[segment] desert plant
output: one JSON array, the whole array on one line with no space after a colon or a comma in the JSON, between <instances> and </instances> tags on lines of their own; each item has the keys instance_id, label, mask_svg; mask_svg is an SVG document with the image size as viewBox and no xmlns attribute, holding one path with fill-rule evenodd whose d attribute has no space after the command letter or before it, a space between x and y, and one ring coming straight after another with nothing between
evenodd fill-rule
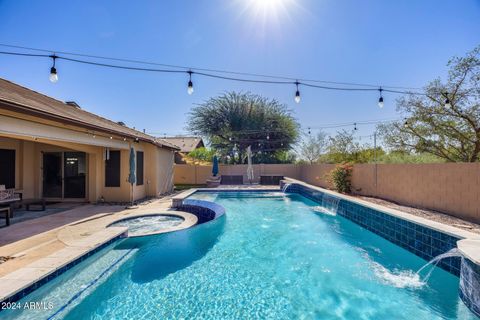
<instances>
[{"instance_id":1,"label":"desert plant","mask_svg":"<svg viewBox=\"0 0 480 320\"><path fill-rule=\"evenodd\" d=\"M341 193L351 193L351 179L353 167L352 163L343 163L338 165L328 174L328 181L333 184L335 190Z\"/></svg>"}]
</instances>

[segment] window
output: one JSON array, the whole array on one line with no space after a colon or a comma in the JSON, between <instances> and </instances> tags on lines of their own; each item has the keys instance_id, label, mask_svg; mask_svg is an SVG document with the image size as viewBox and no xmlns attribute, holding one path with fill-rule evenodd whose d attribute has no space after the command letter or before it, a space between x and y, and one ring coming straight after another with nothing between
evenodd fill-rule
<instances>
[{"instance_id":1,"label":"window","mask_svg":"<svg viewBox=\"0 0 480 320\"><path fill-rule=\"evenodd\" d=\"M15 188L15 150L4 149L0 149L0 185L5 185L6 189Z\"/></svg>"},{"instance_id":2,"label":"window","mask_svg":"<svg viewBox=\"0 0 480 320\"><path fill-rule=\"evenodd\" d=\"M109 159L105 161L105 187L120 187L120 151L112 151L112 149L109 153Z\"/></svg>"},{"instance_id":3,"label":"window","mask_svg":"<svg viewBox=\"0 0 480 320\"><path fill-rule=\"evenodd\" d=\"M137 160L136 165L136 176L137 174L136 180L136 184L139 185L143 185L144 183L144 152L140 151L137 151L136 156Z\"/></svg>"}]
</instances>

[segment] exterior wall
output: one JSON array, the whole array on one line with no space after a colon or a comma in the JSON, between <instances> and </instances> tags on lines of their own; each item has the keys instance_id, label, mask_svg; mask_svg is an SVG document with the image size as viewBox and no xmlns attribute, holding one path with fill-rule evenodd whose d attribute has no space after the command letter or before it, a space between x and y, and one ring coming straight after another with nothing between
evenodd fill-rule
<instances>
[{"instance_id":1,"label":"exterior wall","mask_svg":"<svg viewBox=\"0 0 480 320\"><path fill-rule=\"evenodd\" d=\"M105 187L105 162L103 158L104 147L41 139L31 141L4 137L0 137L0 148L16 150L15 190L23 190L24 199L35 198L41 198L43 193L42 186L42 152L54 152L77 151L85 152L87 156L87 167L86 196L85 201L95 203L102 197L108 202L125 202L131 200L131 186L128 182L130 150L121 149L120 187ZM157 196L173 189L173 152L167 149L163 149L148 143L141 142L132 144L136 151L144 151L144 184L139 186L134 185L134 201L148 196Z\"/></svg>"},{"instance_id":2,"label":"exterior wall","mask_svg":"<svg viewBox=\"0 0 480 320\"><path fill-rule=\"evenodd\" d=\"M480 163L446 163L442 164L361 164L355 165L352 175L352 191L357 194L377 197L397 202L401 204L437 210L470 221L480 223ZM253 165L257 183L260 174L278 174L301 180L314 185L327 188L333 188L326 180L326 175L336 166L329 164L299 165L261 165ZM205 184L206 179L211 176L211 166L175 165L175 184ZM222 164L219 168L220 174L243 174L246 182L246 165L226 166Z\"/></svg>"},{"instance_id":3,"label":"exterior wall","mask_svg":"<svg viewBox=\"0 0 480 320\"><path fill-rule=\"evenodd\" d=\"M170 150L161 148L157 148L156 152L157 156L156 163L157 171L155 175L157 177L156 186L156 194L162 194L173 191L174 183L173 184L174 174L173 168L174 164L174 152Z\"/></svg>"},{"instance_id":4,"label":"exterior wall","mask_svg":"<svg viewBox=\"0 0 480 320\"><path fill-rule=\"evenodd\" d=\"M306 182L310 184L326 188L332 188L332 185L327 181L326 177L329 172L335 167L335 165L329 164L314 164L310 165L301 165L301 180Z\"/></svg>"}]
</instances>

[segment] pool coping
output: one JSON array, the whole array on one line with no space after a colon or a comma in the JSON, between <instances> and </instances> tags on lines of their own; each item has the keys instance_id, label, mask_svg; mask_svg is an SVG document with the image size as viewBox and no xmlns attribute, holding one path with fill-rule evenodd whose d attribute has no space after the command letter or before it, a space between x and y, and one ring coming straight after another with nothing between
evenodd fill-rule
<instances>
[{"instance_id":1,"label":"pool coping","mask_svg":"<svg viewBox=\"0 0 480 320\"><path fill-rule=\"evenodd\" d=\"M117 219L105 227L108 228L115 228L112 225L118 222L123 221L129 220L141 217L150 216L162 216L160 215L169 216L173 216L180 217L184 219L184 221L178 225L173 227L163 229L159 231L140 234L132 235L128 234L128 229L127 232L127 238L134 238L155 235L173 232L189 228L197 224L198 218L194 215L190 213L182 211L165 211L161 212L155 211L153 212L143 212L132 215L126 218L125 217Z\"/></svg>"},{"instance_id":2,"label":"pool coping","mask_svg":"<svg viewBox=\"0 0 480 320\"><path fill-rule=\"evenodd\" d=\"M155 207L151 208L142 208L135 211L127 210L122 214L115 217L99 231L96 232L83 239L71 239L70 234L70 228L84 223L89 221L89 219L83 220L61 227L56 237L58 241L64 243L65 247L14 271L6 274L0 278L0 303L7 302L14 302L19 300L84 260L109 245L121 239L128 237L128 227L121 227L109 226L115 222L140 216L157 215L171 215L180 216L185 220L181 224L175 227L168 228L159 232L144 234L132 237L140 237L183 230L196 225L198 218L194 215L186 212L163 209L159 210ZM107 220L112 217L106 215ZM0 308L0 312L4 309Z\"/></svg>"},{"instance_id":3,"label":"pool coping","mask_svg":"<svg viewBox=\"0 0 480 320\"><path fill-rule=\"evenodd\" d=\"M123 227L113 227L102 232L98 232L90 236L85 242L79 243L75 246L68 246L34 262L13 272L7 274L0 278L1 287L0 288L0 302L10 301L14 302L29 294L42 285L52 280L72 267L103 248L108 245L126 236L127 228Z\"/></svg>"}]
</instances>

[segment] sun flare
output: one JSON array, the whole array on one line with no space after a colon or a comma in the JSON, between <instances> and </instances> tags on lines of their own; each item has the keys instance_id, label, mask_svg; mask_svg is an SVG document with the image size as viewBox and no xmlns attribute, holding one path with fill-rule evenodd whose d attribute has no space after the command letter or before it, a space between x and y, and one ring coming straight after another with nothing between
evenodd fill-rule
<instances>
[{"instance_id":1,"label":"sun flare","mask_svg":"<svg viewBox=\"0 0 480 320\"><path fill-rule=\"evenodd\" d=\"M270 31L279 29L281 25L285 25L291 18L292 11L295 11L296 7L298 7L297 0L237 0L236 3L240 6L241 17L246 17L250 28L258 35L265 36Z\"/></svg>"}]
</instances>

